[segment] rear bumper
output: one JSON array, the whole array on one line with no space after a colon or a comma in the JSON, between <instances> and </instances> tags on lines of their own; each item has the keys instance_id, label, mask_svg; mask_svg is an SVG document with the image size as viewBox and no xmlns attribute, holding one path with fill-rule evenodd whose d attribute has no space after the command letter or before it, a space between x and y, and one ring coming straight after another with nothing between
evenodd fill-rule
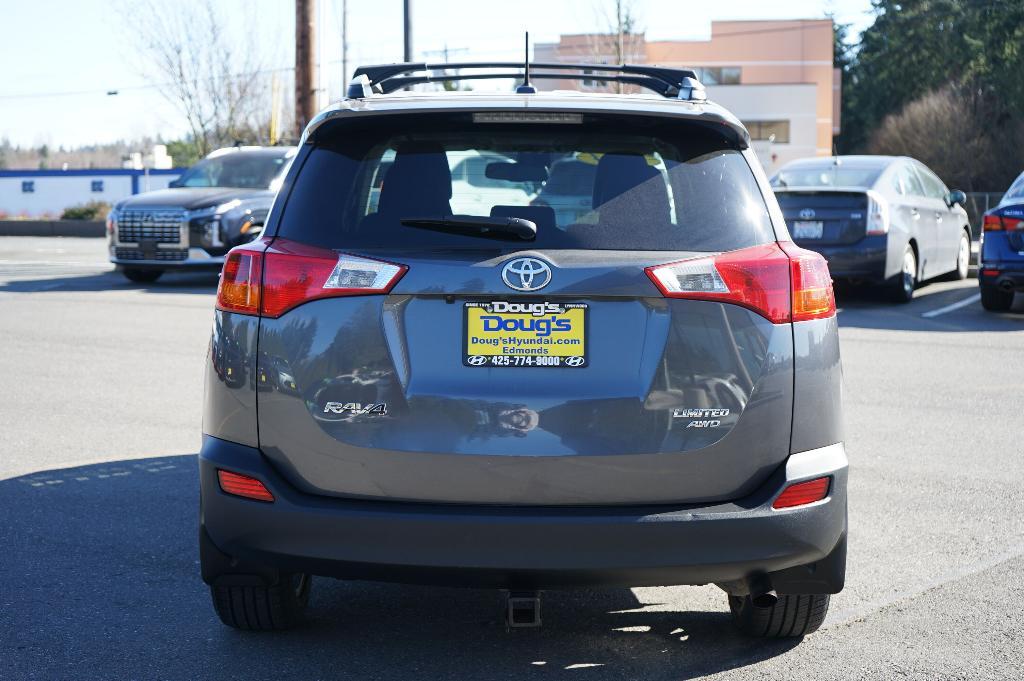
<instances>
[{"instance_id":1,"label":"rear bumper","mask_svg":"<svg viewBox=\"0 0 1024 681\"><path fill-rule=\"evenodd\" d=\"M818 246L814 242L800 241L798 245L806 249L820 253L828 262L830 273L834 279L860 279L873 283L885 282L888 253L887 236L870 236L853 245L843 246Z\"/></svg>"},{"instance_id":2,"label":"rear bumper","mask_svg":"<svg viewBox=\"0 0 1024 681\"><path fill-rule=\"evenodd\" d=\"M1005 290L1024 291L1024 262L1001 266L999 265L983 264L979 269L979 283L984 286L990 285Z\"/></svg>"},{"instance_id":3,"label":"rear bumper","mask_svg":"<svg viewBox=\"0 0 1024 681\"><path fill-rule=\"evenodd\" d=\"M753 495L735 502L696 507L496 507L348 500L310 495L297 490L276 473L257 449L205 436L199 459L201 479L201 550L204 580L208 583L276 579L276 570L356 579L468 586L550 588L580 586L632 586L717 583L734 593L747 593L753 582L763 585L766 579L779 593L835 593L842 589L845 567L847 457L842 443L791 456ZM776 512L770 503L788 483L823 476L833 476L829 497L814 504ZM275 497L271 504L229 496L219 489L216 472L220 467L261 479Z\"/></svg>"}]
</instances>

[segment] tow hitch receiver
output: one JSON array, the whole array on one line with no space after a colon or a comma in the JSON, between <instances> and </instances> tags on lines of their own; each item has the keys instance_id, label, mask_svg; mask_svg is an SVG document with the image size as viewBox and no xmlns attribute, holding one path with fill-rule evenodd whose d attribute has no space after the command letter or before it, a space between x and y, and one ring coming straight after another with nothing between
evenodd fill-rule
<instances>
[{"instance_id":1,"label":"tow hitch receiver","mask_svg":"<svg viewBox=\"0 0 1024 681\"><path fill-rule=\"evenodd\" d=\"M540 605L540 593L536 591L510 591L507 598L506 617L506 627L511 628L518 628L537 627L541 626Z\"/></svg>"}]
</instances>

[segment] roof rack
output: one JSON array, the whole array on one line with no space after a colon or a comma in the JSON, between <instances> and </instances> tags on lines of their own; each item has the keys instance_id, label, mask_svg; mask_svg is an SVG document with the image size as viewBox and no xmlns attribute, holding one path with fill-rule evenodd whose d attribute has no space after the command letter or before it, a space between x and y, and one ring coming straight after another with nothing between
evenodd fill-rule
<instances>
[{"instance_id":1,"label":"roof rack","mask_svg":"<svg viewBox=\"0 0 1024 681\"><path fill-rule=\"evenodd\" d=\"M632 84L651 90L665 97L696 102L706 101L706 92L693 70L665 68L657 66L546 62L463 62L459 63L402 63L362 66L356 69L348 86L347 97L351 99L361 99L377 94L387 94L412 85L434 82L491 79L557 79L588 80ZM440 73L456 69L461 70L500 69L518 69L511 73L494 72L474 73ZM547 69L538 73L532 69Z\"/></svg>"}]
</instances>

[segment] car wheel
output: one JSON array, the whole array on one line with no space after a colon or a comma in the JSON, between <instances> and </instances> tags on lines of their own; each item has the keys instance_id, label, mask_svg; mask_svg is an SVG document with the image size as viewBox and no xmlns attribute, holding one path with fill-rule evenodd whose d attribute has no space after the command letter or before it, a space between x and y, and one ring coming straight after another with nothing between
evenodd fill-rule
<instances>
[{"instance_id":1,"label":"car wheel","mask_svg":"<svg viewBox=\"0 0 1024 681\"><path fill-rule=\"evenodd\" d=\"M992 284L980 283L981 301L983 308L990 311L1005 311L1009 310L1013 302L1014 296L1014 291L1006 291Z\"/></svg>"},{"instance_id":2,"label":"car wheel","mask_svg":"<svg viewBox=\"0 0 1024 681\"><path fill-rule=\"evenodd\" d=\"M893 300L900 303L907 303L912 300L917 283L917 276L918 270L917 259L912 248L907 245L902 261L901 270L899 274L891 280L890 289L890 293Z\"/></svg>"},{"instance_id":3,"label":"car wheel","mask_svg":"<svg viewBox=\"0 0 1024 681\"><path fill-rule=\"evenodd\" d=\"M956 273L959 280L967 279L969 270L971 253L971 243L968 235L965 231L961 236L958 251L957 268Z\"/></svg>"},{"instance_id":4,"label":"car wheel","mask_svg":"<svg viewBox=\"0 0 1024 681\"><path fill-rule=\"evenodd\" d=\"M281 574L278 583L272 586L211 586L211 593L214 607L223 624L237 629L253 631L272 631L289 629L300 623L309 598L312 576L305 574Z\"/></svg>"},{"instance_id":5,"label":"car wheel","mask_svg":"<svg viewBox=\"0 0 1024 681\"><path fill-rule=\"evenodd\" d=\"M809 595L780 595L774 605L766 607L754 605L751 596L729 596L730 609L736 626L745 635L762 638L776 638L801 637L816 631L822 624L826 616L830 601L830 595L813 594Z\"/></svg>"},{"instance_id":6,"label":"car wheel","mask_svg":"<svg viewBox=\"0 0 1024 681\"><path fill-rule=\"evenodd\" d=\"M163 273L163 270L137 269L128 268L123 270L122 274L129 280L136 283L152 283L159 279Z\"/></svg>"},{"instance_id":7,"label":"car wheel","mask_svg":"<svg viewBox=\"0 0 1024 681\"><path fill-rule=\"evenodd\" d=\"M966 279L968 277L971 253L971 244L969 236L966 232L961 232L960 240L957 252L957 259L955 265L955 269L943 277L944 280L949 280L953 281Z\"/></svg>"}]
</instances>

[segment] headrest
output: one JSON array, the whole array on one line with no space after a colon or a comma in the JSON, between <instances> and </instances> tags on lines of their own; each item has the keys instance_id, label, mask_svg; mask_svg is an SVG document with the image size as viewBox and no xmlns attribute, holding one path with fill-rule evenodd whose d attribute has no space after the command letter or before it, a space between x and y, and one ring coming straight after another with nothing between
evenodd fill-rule
<instances>
[{"instance_id":1,"label":"headrest","mask_svg":"<svg viewBox=\"0 0 1024 681\"><path fill-rule=\"evenodd\" d=\"M452 195L451 175L446 154L442 146L436 143L419 142L405 144L397 149L394 162L384 178L380 195L378 213L400 213L407 217L451 214L449 201Z\"/></svg>"}]
</instances>

